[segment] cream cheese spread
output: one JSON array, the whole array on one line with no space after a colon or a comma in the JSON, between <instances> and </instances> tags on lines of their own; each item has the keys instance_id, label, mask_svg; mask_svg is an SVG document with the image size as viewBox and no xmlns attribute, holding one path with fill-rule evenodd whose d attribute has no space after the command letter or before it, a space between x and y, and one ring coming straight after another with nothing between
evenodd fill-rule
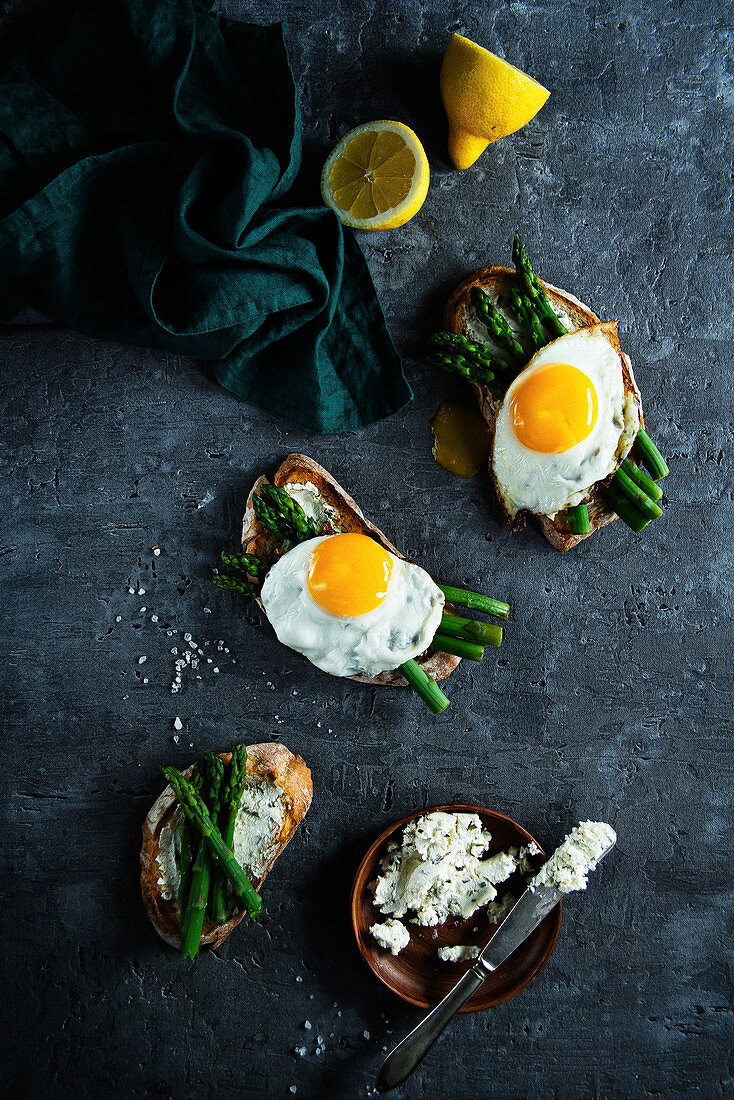
<instances>
[{"instance_id":1,"label":"cream cheese spread","mask_svg":"<svg viewBox=\"0 0 734 1100\"><path fill-rule=\"evenodd\" d=\"M290 483L283 486L289 495L300 505L307 517L316 523L320 533L327 522L331 532L341 532L343 527L338 518L337 512L325 502L320 495L317 487L311 482L304 483Z\"/></svg>"},{"instance_id":2,"label":"cream cheese spread","mask_svg":"<svg viewBox=\"0 0 734 1100\"><path fill-rule=\"evenodd\" d=\"M404 828L401 841L390 843L380 865L380 873L371 885L375 906L381 913L396 918L405 917L415 924L428 927L442 924L451 916L467 919L480 908L490 905L497 894L496 886L518 870L525 874L531 869L530 858L540 852L534 844L521 848L516 847L490 855L486 854L492 838L477 814L436 811L409 822ZM515 903L511 895L506 895L496 909L503 914ZM490 920L497 921L501 916L488 913Z\"/></svg>"},{"instance_id":3,"label":"cream cheese spread","mask_svg":"<svg viewBox=\"0 0 734 1100\"><path fill-rule=\"evenodd\" d=\"M376 923L371 926L369 931L379 945L388 950L395 956L409 943L410 937L409 932L399 920L389 919L382 924Z\"/></svg>"},{"instance_id":4,"label":"cream cheese spread","mask_svg":"<svg viewBox=\"0 0 734 1100\"><path fill-rule=\"evenodd\" d=\"M480 950L477 946L465 945L443 947L438 949L437 954L441 961L455 963L475 959L480 955Z\"/></svg>"},{"instance_id":5,"label":"cream cheese spread","mask_svg":"<svg viewBox=\"0 0 734 1100\"><path fill-rule=\"evenodd\" d=\"M601 822L585 821L576 826L528 884L532 888L541 884L549 884L562 893L586 889L588 874L595 869L602 855L616 840L616 833L608 824Z\"/></svg>"}]
</instances>

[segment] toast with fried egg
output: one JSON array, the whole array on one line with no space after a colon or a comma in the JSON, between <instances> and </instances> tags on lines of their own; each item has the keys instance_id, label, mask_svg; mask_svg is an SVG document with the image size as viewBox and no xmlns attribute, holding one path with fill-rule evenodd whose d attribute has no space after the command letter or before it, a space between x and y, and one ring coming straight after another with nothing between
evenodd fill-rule
<instances>
[{"instance_id":1,"label":"toast with fried egg","mask_svg":"<svg viewBox=\"0 0 734 1100\"><path fill-rule=\"evenodd\" d=\"M521 507L513 513L499 484L494 459L497 419L504 400L494 396L486 384L471 381L481 413L489 427L492 439L490 450L489 469L507 525L512 531L524 526L528 515L534 516L547 540L557 549L563 551L571 549L596 530L614 521L618 517L605 503L597 491L612 479L614 471L631 447L634 437L623 441L615 458L615 467L591 486L584 501L588 508L589 532L576 535L569 526L566 510L561 509L551 515ZM515 282L516 272L500 265L479 269L462 281L449 298L445 309L444 328L486 346L493 353L503 354L479 321L472 302L472 291L478 288L492 300L501 312L510 287ZM602 323L591 309L571 294L539 279L553 309L564 323L569 333L606 341L619 359L626 406L632 409L637 426L644 426L640 395L629 358L620 348L616 322ZM545 346L552 350L555 340Z\"/></svg>"},{"instance_id":2,"label":"toast with fried egg","mask_svg":"<svg viewBox=\"0 0 734 1100\"><path fill-rule=\"evenodd\" d=\"M355 501L324 468L307 456L300 454L289 454L271 479L273 484L295 494L298 501L316 520L320 535L332 535L352 532L369 536L380 546L403 561L409 562L376 526L367 519ZM267 479L263 476L256 481L249 494L243 521L241 541L245 553L266 557L271 549L271 536L259 521L253 506L253 498L259 488ZM425 673L435 680L446 679L460 663L460 657L436 651L421 654L416 660ZM409 685L397 667L371 676L362 673L347 677L359 682L392 687L404 687ZM452 610L447 604L445 611Z\"/></svg>"},{"instance_id":3,"label":"toast with fried egg","mask_svg":"<svg viewBox=\"0 0 734 1100\"><path fill-rule=\"evenodd\" d=\"M236 846L235 855L257 891L308 811L313 793L311 773L304 760L279 742L247 745L247 775L249 783L241 803L249 827L245 835L246 844ZM178 901L176 835L180 835L183 816L171 787L167 786L150 809L143 824L140 856L142 897L150 918L157 932L170 946L179 948L181 917ZM234 912L222 925L206 919L200 946L216 947L224 941L245 916L244 909ZM258 795L267 801L267 812L257 815ZM225 766L231 761L231 753L221 753ZM183 772L186 779L191 777L193 765Z\"/></svg>"}]
</instances>

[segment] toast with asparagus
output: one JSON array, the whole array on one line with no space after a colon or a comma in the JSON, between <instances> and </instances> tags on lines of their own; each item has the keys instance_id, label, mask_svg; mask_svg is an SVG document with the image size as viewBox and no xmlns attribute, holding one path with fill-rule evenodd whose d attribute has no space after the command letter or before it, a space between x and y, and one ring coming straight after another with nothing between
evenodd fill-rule
<instances>
[{"instance_id":1,"label":"toast with asparagus","mask_svg":"<svg viewBox=\"0 0 734 1100\"><path fill-rule=\"evenodd\" d=\"M241 535L242 552L222 554L222 564L235 573L216 572L213 579L219 587L255 598L279 637L324 670L363 683L389 687L412 686L437 715L449 704L436 683L454 672L462 657L481 661L485 645L500 645L503 627L457 614L458 606L506 619L509 605L480 594L438 585L396 548L376 525L367 519L354 500L323 467L305 455L290 454L270 480L260 476L248 495ZM321 595L312 585L317 555L328 556L331 564L321 569ZM378 591L368 591L373 569L386 569ZM376 656L370 648L382 641L388 649ZM309 645L292 636L309 632ZM334 577L344 593L334 592ZM328 548L320 544L336 538Z\"/></svg>"},{"instance_id":2,"label":"toast with asparagus","mask_svg":"<svg viewBox=\"0 0 734 1100\"><path fill-rule=\"evenodd\" d=\"M620 516L637 533L662 514L658 481L668 473L667 465L645 430L641 396L629 357L620 346L616 322L604 322L573 294L538 279L517 236L512 250L515 269L499 266L483 268L466 277L449 298L444 313L444 331L434 334L428 362L469 380L491 434L489 469L505 520L512 531L524 526L529 515L535 518L549 543L565 552Z\"/></svg>"},{"instance_id":3,"label":"toast with asparagus","mask_svg":"<svg viewBox=\"0 0 734 1100\"><path fill-rule=\"evenodd\" d=\"M257 892L308 811L313 791L310 770L303 759L280 743L236 744L231 753L207 753L181 773L174 768L163 769L169 783L151 807L142 826L141 887L143 900L156 932L171 946L181 949L184 957L194 958L203 946L219 946L248 914L256 917L263 905Z\"/></svg>"}]
</instances>

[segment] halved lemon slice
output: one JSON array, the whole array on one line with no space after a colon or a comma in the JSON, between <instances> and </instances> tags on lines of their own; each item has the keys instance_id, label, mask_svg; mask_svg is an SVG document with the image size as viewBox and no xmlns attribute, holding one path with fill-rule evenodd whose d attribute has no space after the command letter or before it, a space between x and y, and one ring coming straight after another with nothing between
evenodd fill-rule
<instances>
[{"instance_id":1,"label":"halved lemon slice","mask_svg":"<svg viewBox=\"0 0 734 1100\"><path fill-rule=\"evenodd\" d=\"M404 224L418 212L426 197L429 183L429 166L425 152L417 136L410 128L399 122L381 120L362 125L352 130L339 142L326 161L321 178L321 192L325 203L333 209L344 224L353 228L376 231L395 228Z\"/></svg>"}]
</instances>

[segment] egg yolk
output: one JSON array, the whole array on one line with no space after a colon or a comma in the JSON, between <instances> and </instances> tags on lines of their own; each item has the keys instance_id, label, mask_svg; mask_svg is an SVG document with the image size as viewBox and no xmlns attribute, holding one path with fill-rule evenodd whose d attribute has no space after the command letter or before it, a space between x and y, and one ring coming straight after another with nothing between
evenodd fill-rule
<instances>
[{"instance_id":1,"label":"egg yolk","mask_svg":"<svg viewBox=\"0 0 734 1100\"><path fill-rule=\"evenodd\" d=\"M589 377L579 369L567 363L548 363L532 372L517 388L511 400L509 411L512 428L519 442L529 450L545 453L562 453L587 437L596 422L598 407L596 391Z\"/></svg>"},{"instance_id":2,"label":"egg yolk","mask_svg":"<svg viewBox=\"0 0 734 1100\"><path fill-rule=\"evenodd\" d=\"M353 617L365 614L377 608L385 597L392 569L392 560L389 554L370 537L357 533L344 533L327 538L316 546L311 556L307 579L308 590L315 602L330 613L345 617Z\"/></svg>"}]
</instances>

